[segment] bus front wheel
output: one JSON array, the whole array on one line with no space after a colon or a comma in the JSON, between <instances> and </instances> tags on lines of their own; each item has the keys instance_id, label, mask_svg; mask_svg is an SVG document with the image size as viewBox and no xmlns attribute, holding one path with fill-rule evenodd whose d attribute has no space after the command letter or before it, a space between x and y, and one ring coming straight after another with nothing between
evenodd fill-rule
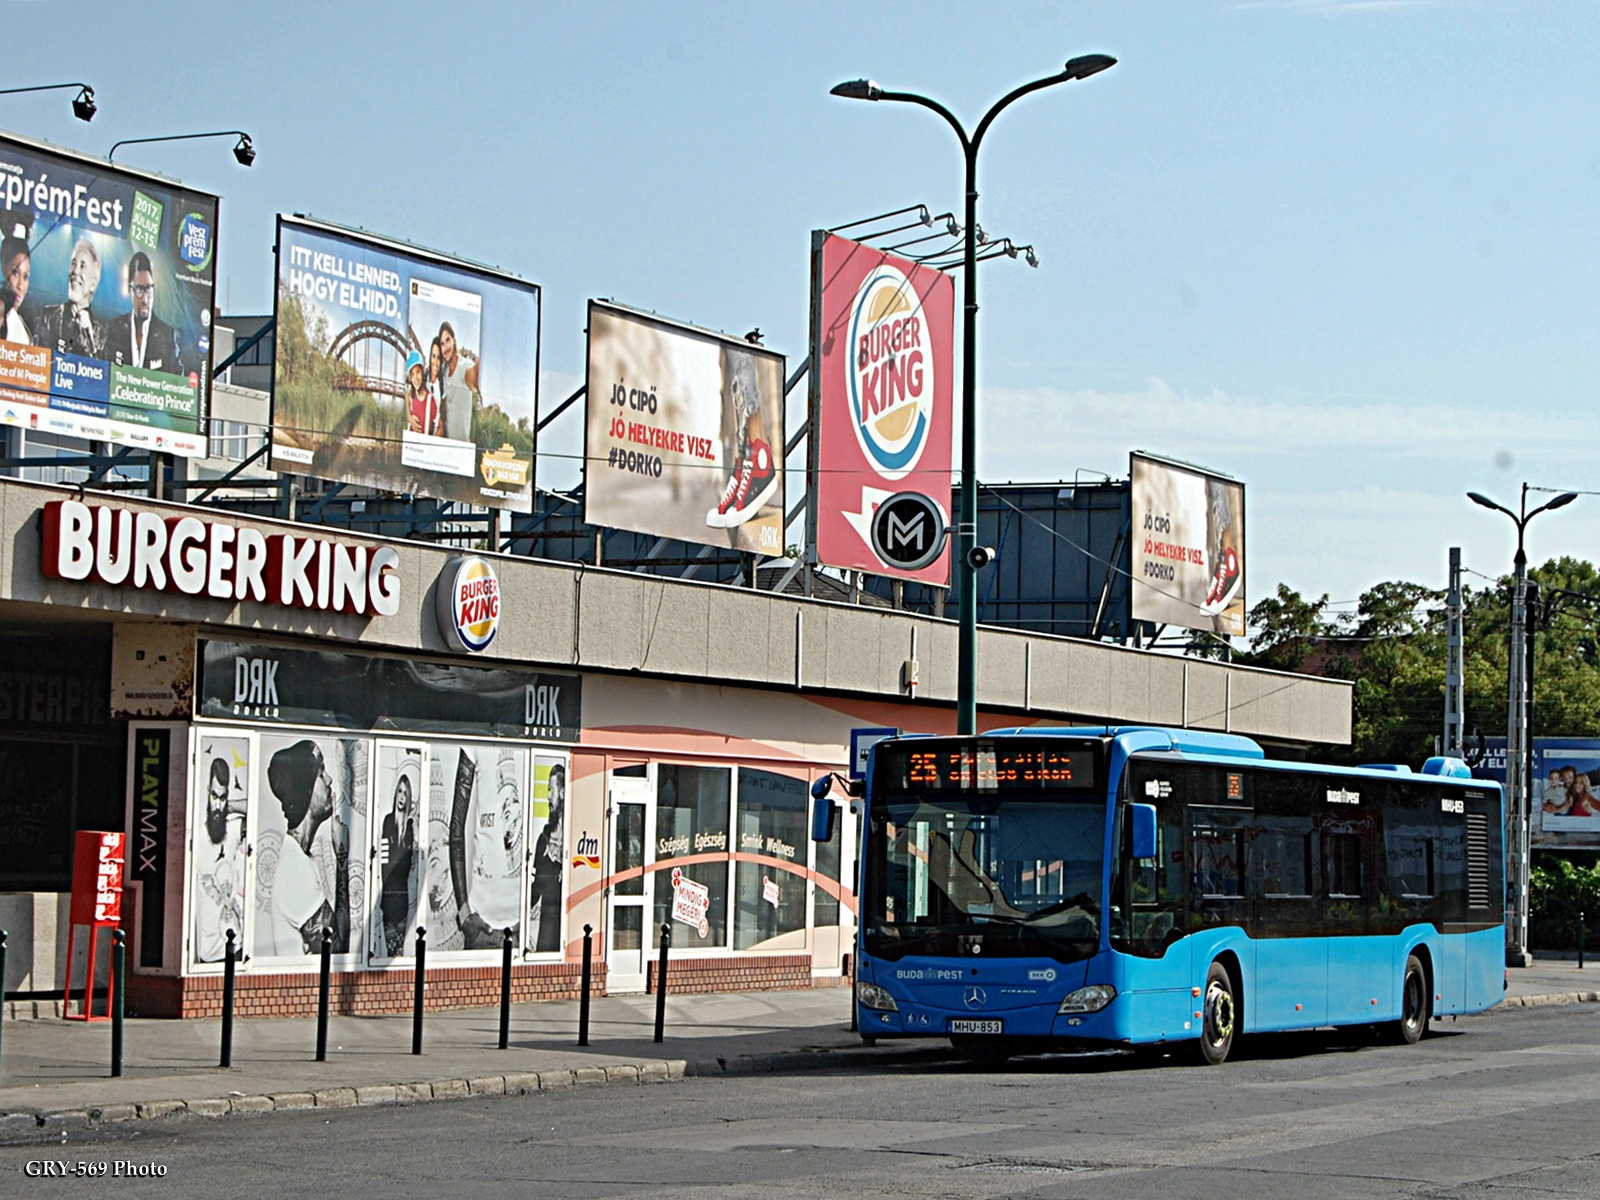
<instances>
[{"instance_id":1,"label":"bus front wheel","mask_svg":"<svg viewBox=\"0 0 1600 1200\"><path fill-rule=\"evenodd\" d=\"M1233 980L1226 967L1220 962L1213 962L1210 967L1204 991L1202 1023L1199 1041L1199 1054L1201 1062L1206 1065L1217 1065L1224 1062L1231 1051L1237 1031L1237 1005Z\"/></svg>"},{"instance_id":2,"label":"bus front wheel","mask_svg":"<svg viewBox=\"0 0 1600 1200\"><path fill-rule=\"evenodd\" d=\"M1421 961L1413 954L1407 960L1402 991L1401 1019L1386 1027L1387 1040L1394 1044L1412 1045L1417 1043L1427 1031L1431 1015L1427 977Z\"/></svg>"}]
</instances>

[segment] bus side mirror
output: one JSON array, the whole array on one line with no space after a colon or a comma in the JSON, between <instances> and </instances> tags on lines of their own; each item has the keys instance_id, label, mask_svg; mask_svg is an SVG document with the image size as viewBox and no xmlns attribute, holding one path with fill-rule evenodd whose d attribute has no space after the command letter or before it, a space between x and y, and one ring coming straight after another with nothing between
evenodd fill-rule
<instances>
[{"instance_id":1,"label":"bus side mirror","mask_svg":"<svg viewBox=\"0 0 1600 1200\"><path fill-rule=\"evenodd\" d=\"M1139 860L1157 857L1157 814L1155 806L1146 804L1131 804L1130 809L1131 821L1130 844L1130 857Z\"/></svg>"},{"instance_id":2,"label":"bus side mirror","mask_svg":"<svg viewBox=\"0 0 1600 1200\"><path fill-rule=\"evenodd\" d=\"M829 842L833 840L837 810L837 806L824 795L814 800L811 837L816 842Z\"/></svg>"}]
</instances>

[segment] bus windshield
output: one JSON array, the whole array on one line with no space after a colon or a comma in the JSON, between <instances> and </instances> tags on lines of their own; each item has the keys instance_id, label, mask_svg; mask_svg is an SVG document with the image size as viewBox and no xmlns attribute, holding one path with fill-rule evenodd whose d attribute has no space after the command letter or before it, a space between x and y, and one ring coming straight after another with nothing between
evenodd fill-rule
<instances>
[{"instance_id":1,"label":"bus windshield","mask_svg":"<svg viewBox=\"0 0 1600 1200\"><path fill-rule=\"evenodd\" d=\"M998 795L889 794L874 799L867 837L867 905L864 932L868 954L894 960L909 954L1000 957L1047 956L1067 963L1092 956L1100 942L1100 890L1105 840L1105 804L1097 796L1044 791Z\"/></svg>"}]
</instances>

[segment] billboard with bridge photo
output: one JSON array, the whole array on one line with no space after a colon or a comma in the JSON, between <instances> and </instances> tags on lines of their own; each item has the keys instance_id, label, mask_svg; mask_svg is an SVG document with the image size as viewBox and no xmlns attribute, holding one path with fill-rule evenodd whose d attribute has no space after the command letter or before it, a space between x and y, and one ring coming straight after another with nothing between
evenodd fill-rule
<instances>
[{"instance_id":1,"label":"billboard with bridge photo","mask_svg":"<svg viewBox=\"0 0 1600 1200\"><path fill-rule=\"evenodd\" d=\"M532 509L541 299L540 288L514 277L413 247L309 220L279 216L271 464L274 469L401 493L526 512Z\"/></svg>"},{"instance_id":2,"label":"billboard with bridge photo","mask_svg":"<svg viewBox=\"0 0 1600 1200\"><path fill-rule=\"evenodd\" d=\"M218 199L156 177L0 134L0 423L35 432L191 457L206 455Z\"/></svg>"}]
</instances>

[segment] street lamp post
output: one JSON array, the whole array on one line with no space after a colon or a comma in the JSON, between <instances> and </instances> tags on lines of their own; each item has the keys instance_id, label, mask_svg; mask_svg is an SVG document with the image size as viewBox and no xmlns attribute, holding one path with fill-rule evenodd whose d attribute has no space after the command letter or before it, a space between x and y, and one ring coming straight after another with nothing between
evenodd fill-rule
<instances>
[{"instance_id":1,"label":"street lamp post","mask_svg":"<svg viewBox=\"0 0 1600 1200\"><path fill-rule=\"evenodd\" d=\"M1506 757L1506 788L1511 810L1507 815L1507 843L1510 849L1514 911L1507 921L1506 965L1525 968L1533 962L1528 952L1530 847L1529 706L1527 635L1527 558L1524 546L1525 529L1532 518L1546 511L1562 508L1578 498L1575 492L1562 493L1531 511L1527 510L1527 483L1522 484L1519 512L1514 512L1476 492L1468 492L1468 498L1480 506L1500 512L1513 520L1517 531L1508 650L1508 715Z\"/></svg>"},{"instance_id":2,"label":"street lamp post","mask_svg":"<svg viewBox=\"0 0 1600 1200\"><path fill-rule=\"evenodd\" d=\"M59 84L0 89L0 95L8 95L68 89L75 88L80 90L72 102L74 116L85 122L91 122L97 110L93 87L81 82L69 82Z\"/></svg>"},{"instance_id":3,"label":"street lamp post","mask_svg":"<svg viewBox=\"0 0 1600 1200\"><path fill-rule=\"evenodd\" d=\"M123 146L129 145L238 136L239 140L233 148L233 154L240 165L247 167L253 165L256 155L250 135L240 130L225 130L220 131L128 139L114 143L107 155L108 161L112 161L117 150Z\"/></svg>"},{"instance_id":4,"label":"street lamp post","mask_svg":"<svg viewBox=\"0 0 1600 1200\"><path fill-rule=\"evenodd\" d=\"M955 565L959 606L957 723L958 735L976 734L976 565L972 557L976 548L977 502L975 472L976 444L976 419L977 217L977 157L982 140L998 113L1023 96L1049 86L1087 77L1114 66L1117 60L1104 54L1090 54L1069 60L1060 73L1025 84L1005 95L988 110L969 137L961 122L941 103L916 93L884 91L875 81L864 79L838 84L830 93L847 99L897 101L921 105L944 117L956 134L965 156L965 249L963 271L963 348L961 482Z\"/></svg>"}]
</instances>

